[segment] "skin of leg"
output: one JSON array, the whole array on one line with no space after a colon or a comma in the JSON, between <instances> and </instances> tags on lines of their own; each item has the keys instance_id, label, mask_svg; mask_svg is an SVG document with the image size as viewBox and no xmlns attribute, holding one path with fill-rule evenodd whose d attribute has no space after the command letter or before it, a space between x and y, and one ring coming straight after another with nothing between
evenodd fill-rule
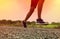
<instances>
[{"instance_id":1,"label":"skin of leg","mask_svg":"<svg viewBox=\"0 0 60 39\"><path fill-rule=\"evenodd\" d=\"M27 21L34 11L36 7L39 0L31 0L31 6L29 11L24 21Z\"/></svg>"},{"instance_id":2,"label":"skin of leg","mask_svg":"<svg viewBox=\"0 0 60 39\"><path fill-rule=\"evenodd\" d=\"M38 19L41 19L41 14L43 6L44 0L39 0L38 5L38 9L37 7L38 13Z\"/></svg>"},{"instance_id":3,"label":"skin of leg","mask_svg":"<svg viewBox=\"0 0 60 39\"><path fill-rule=\"evenodd\" d=\"M27 15L24 21L27 21L32 14L35 8L33 7L31 7L30 10Z\"/></svg>"}]
</instances>

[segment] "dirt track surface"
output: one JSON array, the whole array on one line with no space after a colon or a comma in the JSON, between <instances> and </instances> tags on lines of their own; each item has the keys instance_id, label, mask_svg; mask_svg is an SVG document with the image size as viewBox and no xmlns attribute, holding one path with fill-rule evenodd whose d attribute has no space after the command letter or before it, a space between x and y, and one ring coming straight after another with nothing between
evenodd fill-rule
<instances>
[{"instance_id":1,"label":"dirt track surface","mask_svg":"<svg viewBox=\"0 0 60 39\"><path fill-rule=\"evenodd\" d=\"M9 26L0 26L0 39L60 39L60 29L47 29L35 28L25 28L21 27Z\"/></svg>"}]
</instances>

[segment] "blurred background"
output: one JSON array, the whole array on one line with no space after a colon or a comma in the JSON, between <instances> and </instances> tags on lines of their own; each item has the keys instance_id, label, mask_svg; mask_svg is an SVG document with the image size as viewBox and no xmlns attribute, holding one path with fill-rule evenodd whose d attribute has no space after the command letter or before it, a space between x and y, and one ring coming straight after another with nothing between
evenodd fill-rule
<instances>
[{"instance_id":1,"label":"blurred background","mask_svg":"<svg viewBox=\"0 0 60 39\"><path fill-rule=\"evenodd\" d=\"M31 5L30 1L32 0L0 0L0 20L4 19L9 20L24 20L30 8L30 3ZM43 20L50 23L53 22L60 22L60 0L45 0L42 12L42 19L45 19ZM28 21L35 21L37 18L37 7L36 9Z\"/></svg>"}]
</instances>

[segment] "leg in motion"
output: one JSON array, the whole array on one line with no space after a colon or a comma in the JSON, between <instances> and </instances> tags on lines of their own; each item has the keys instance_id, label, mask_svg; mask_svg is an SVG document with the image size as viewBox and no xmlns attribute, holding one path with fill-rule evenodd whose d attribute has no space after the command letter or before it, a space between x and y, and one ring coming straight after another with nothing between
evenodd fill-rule
<instances>
[{"instance_id":1,"label":"leg in motion","mask_svg":"<svg viewBox=\"0 0 60 39\"><path fill-rule=\"evenodd\" d=\"M38 16L39 20L41 17L42 10L44 2L44 0L39 0L38 5Z\"/></svg>"},{"instance_id":2,"label":"leg in motion","mask_svg":"<svg viewBox=\"0 0 60 39\"><path fill-rule=\"evenodd\" d=\"M31 0L31 5L30 10L27 15L25 19L23 21L23 26L26 27L26 22L32 14L34 11L37 5L38 1L39 0Z\"/></svg>"},{"instance_id":3,"label":"leg in motion","mask_svg":"<svg viewBox=\"0 0 60 39\"><path fill-rule=\"evenodd\" d=\"M41 17L42 10L44 2L44 0L39 0L38 5L38 17L37 22L43 24L45 23Z\"/></svg>"}]
</instances>

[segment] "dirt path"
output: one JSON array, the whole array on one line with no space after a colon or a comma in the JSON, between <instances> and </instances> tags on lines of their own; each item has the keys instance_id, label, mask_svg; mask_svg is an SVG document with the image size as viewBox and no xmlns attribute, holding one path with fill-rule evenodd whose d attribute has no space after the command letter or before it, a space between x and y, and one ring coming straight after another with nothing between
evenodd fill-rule
<instances>
[{"instance_id":1,"label":"dirt path","mask_svg":"<svg viewBox=\"0 0 60 39\"><path fill-rule=\"evenodd\" d=\"M0 39L60 39L60 29L46 29L34 28L26 28L20 27L8 26L0 26Z\"/></svg>"}]
</instances>

